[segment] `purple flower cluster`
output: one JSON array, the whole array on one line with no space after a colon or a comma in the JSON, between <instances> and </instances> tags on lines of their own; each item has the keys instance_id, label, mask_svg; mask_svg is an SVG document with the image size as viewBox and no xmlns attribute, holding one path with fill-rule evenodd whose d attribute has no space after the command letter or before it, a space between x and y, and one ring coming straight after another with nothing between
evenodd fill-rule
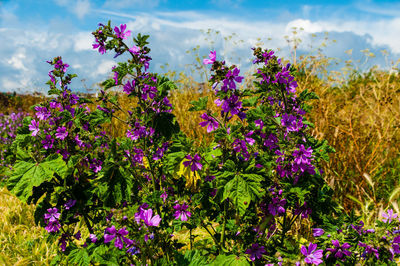
<instances>
[{"instance_id":1,"label":"purple flower cluster","mask_svg":"<svg viewBox=\"0 0 400 266\"><path fill-rule=\"evenodd\" d=\"M136 140L147 137L151 137L154 133L155 132L153 128L148 128L148 130L145 126L141 126L139 121L138 123L138 121L134 123L134 127L131 129L127 131L126 136L132 140Z\"/></svg>"},{"instance_id":2,"label":"purple flower cluster","mask_svg":"<svg viewBox=\"0 0 400 266\"><path fill-rule=\"evenodd\" d=\"M245 251L245 254L248 254L250 256L250 260L253 261L255 261L257 259L261 259L263 254L265 254L265 247L263 246L259 246L259 244L257 243L253 243L251 247Z\"/></svg>"},{"instance_id":3,"label":"purple flower cluster","mask_svg":"<svg viewBox=\"0 0 400 266\"><path fill-rule=\"evenodd\" d=\"M313 151L311 147L308 147L306 150L303 144L299 145L298 150L294 150L292 154L293 158L294 157L292 165L292 170L294 174L300 170L301 173L307 172L312 175L316 174L315 173L315 168L311 163L313 157L312 153Z\"/></svg>"},{"instance_id":4,"label":"purple flower cluster","mask_svg":"<svg viewBox=\"0 0 400 266\"><path fill-rule=\"evenodd\" d=\"M270 192L273 196L270 203L269 202L268 209L269 213L273 215L274 216L279 216L285 213L286 211L284 207L285 207L287 201L283 198L282 200L282 196L283 190L279 190L277 193L274 191Z\"/></svg>"},{"instance_id":5,"label":"purple flower cluster","mask_svg":"<svg viewBox=\"0 0 400 266\"><path fill-rule=\"evenodd\" d=\"M49 233L53 232L57 232L60 230L61 226L59 222L59 220L61 213L59 213L57 208L51 208L47 209L47 214L44 214L45 223L47 224L45 228Z\"/></svg>"}]
</instances>

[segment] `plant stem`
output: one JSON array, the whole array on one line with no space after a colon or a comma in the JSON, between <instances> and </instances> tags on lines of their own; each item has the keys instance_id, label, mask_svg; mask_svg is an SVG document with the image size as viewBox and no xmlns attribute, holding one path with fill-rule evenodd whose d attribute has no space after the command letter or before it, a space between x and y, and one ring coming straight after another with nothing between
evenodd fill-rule
<instances>
[{"instance_id":1,"label":"plant stem","mask_svg":"<svg viewBox=\"0 0 400 266\"><path fill-rule=\"evenodd\" d=\"M221 246L224 247L225 237L226 224L227 218L227 209L228 205L226 199L224 202L224 210L223 217L224 215L223 219L224 217L222 232L220 240Z\"/></svg>"}]
</instances>

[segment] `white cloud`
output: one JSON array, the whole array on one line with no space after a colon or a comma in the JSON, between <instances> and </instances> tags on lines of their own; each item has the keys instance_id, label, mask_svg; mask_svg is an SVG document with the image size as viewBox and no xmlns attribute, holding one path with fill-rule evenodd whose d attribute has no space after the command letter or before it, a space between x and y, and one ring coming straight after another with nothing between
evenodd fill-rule
<instances>
[{"instance_id":1,"label":"white cloud","mask_svg":"<svg viewBox=\"0 0 400 266\"><path fill-rule=\"evenodd\" d=\"M89 13L91 9L91 5L90 0L54 0L54 2L58 5L68 9L73 13L80 19L84 19L85 15Z\"/></svg>"},{"instance_id":2,"label":"white cloud","mask_svg":"<svg viewBox=\"0 0 400 266\"><path fill-rule=\"evenodd\" d=\"M5 61L15 69L20 70L26 71L29 70L25 67L24 62L26 58L26 52L24 48L19 48L18 51L9 59Z\"/></svg>"},{"instance_id":3,"label":"white cloud","mask_svg":"<svg viewBox=\"0 0 400 266\"><path fill-rule=\"evenodd\" d=\"M90 2L89 0L78 0L75 5L73 9L74 13L76 14L78 18L82 19L87 13L89 13L91 7Z\"/></svg>"},{"instance_id":4,"label":"white cloud","mask_svg":"<svg viewBox=\"0 0 400 266\"><path fill-rule=\"evenodd\" d=\"M98 66L96 70L91 75L95 77L99 75L103 75L109 73L111 73L111 70L114 65L117 63L111 60L103 60Z\"/></svg>"},{"instance_id":5,"label":"white cloud","mask_svg":"<svg viewBox=\"0 0 400 266\"><path fill-rule=\"evenodd\" d=\"M216 49L218 57L236 64L242 63L244 67L250 64L238 60L242 58L249 60L251 54L251 47L260 42L264 42L264 46L272 49L285 48L277 55L282 56L289 56L286 40L282 36L291 35L292 27L305 28L300 37L304 40L300 49L307 52L310 33L330 32L337 38L337 42L342 45L325 48L335 57L343 56L343 52L348 49L383 48L387 46L392 53L400 53L400 17L375 20L360 20L344 21L329 19L322 21L316 21L296 18L290 21L280 22L270 20L260 21L208 14L193 11L140 13L122 13L105 10L94 10L102 15L117 17L121 20L125 20L129 30L135 33L150 34L150 40L151 55L154 59L151 65L158 66L168 62L172 70L182 70L185 64L190 64L193 60L193 56L184 52L200 44L199 56L207 56L210 48ZM64 61L70 64L73 71L79 72L79 79L85 79L89 86L110 74L111 68L117 63L112 59L113 53L109 51L103 56L92 50L93 38L89 31L79 31L74 33L44 29L31 30L27 28L0 28L0 38L2 42L0 49L0 90L10 90L21 88L28 90L35 86L42 85L48 80L47 73L51 67L44 62L57 55L62 55ZM84 17L91 8L89 0L79 0L73 2L72 6L83 5L82 12L75 10L77 17ZM199 30L215 29L221 32L217 34L212 30L208 36ZM141 5L143 1L134 0L121 3ZM238 34L227 41L222 38L233 34ZM55 0L61 5L65 5L69 1ZM302 12L313 12L309 7L304 7ZM266 38L273 38L269 42Z\"/></svg>"},{"instance_id":6,"label":"white cloud","mask_svg":"<svg viewBox=\"0 0 400 266\"><path fill-rule=\"evenodd\" d=\"M330 31L341 32L353 32L353 33L361 36L365 35L369 35L373 38L370 41L372 45L379 46L386 45L395 53L400 53L400 17L396 17L398 18L383 19L371 21L318 21L312 22L309 20L298 19L292 21L287 24L286 31L290 31L293 26L304 28L304 33L332 32Z\"/></svg>"},{"instance_id":7,"label":"white cloud","mask_svg":"<svg viewBox=\"0 0 400 266\"><path fill-rule=\"evenodd\" d=\"M93 37L90 32L80 32L76 35L75 39L74 48L75 51L80 52L78 51L92 50L93 38Z\"/></svg>"},{"instance_id":8,"label":"white cloud","mask_svg":"<svg viewBox=\"0 0 400 266\"><path fill-rule=\"evenodd\" d=\"M133 9L138 7L143 8L153 8L158 6L160 1L158 0L107 0L104 5L104 7L106 7L116 9L129 8Z\"/></svg>"}]
</instances>

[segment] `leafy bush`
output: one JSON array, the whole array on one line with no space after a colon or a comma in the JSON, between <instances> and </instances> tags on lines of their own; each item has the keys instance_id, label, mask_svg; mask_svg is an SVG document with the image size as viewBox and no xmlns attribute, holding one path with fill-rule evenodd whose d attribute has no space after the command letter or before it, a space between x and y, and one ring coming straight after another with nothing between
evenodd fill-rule
<instances>
[{"instance_id":1,"label":"leafy bush","mask_svg":"<svg viewBox=\"0 0 400 266\"><path fill-rule=\"evenodd\" d=\"M355 264L361 261L390 263L399 252L396 214L388 211L383 222L377 221L377 230L366 229L355 215L345 216L332 199L333 190L325 183L320 166L333 150L326 142L312 137L309 130L314 126L304 116L309 108L307 102L318 97L307 90L297 93L296 68L276 57L273 51L254 48L254 63L257 67L253 86L238 88L243 79L237 67L218 60L215 50L202 63L212 66L210 82L218 113L208 108L209 98L204 97L192 102L191 111L202 119L200 126L205 127L210 136L207 144L193 145L194 141L181 131L169 99L175 84L166 78L155 73L148 72L150 60L147 35L137 34L132 47L123 42L131 34L124 25L112 28L110 22L93 32L97 42L92 46L102 54L113 51L116 57L128 52L130 59L113 68L113 77L105 81L95 109L91 100L72 93L68 86L75 75L67 74L68 65L59 56L48 62L54 69L50 71L49 94L56 96L34 107L36 115L26 118L11 147L16 160L7 181L7 188L25 202L36 204L35 220L49 232L53 241L58 241L60 252L53 262L86 265L97 263L111 265L128 264L166 264L191 265L216 264L263 265L267 263L334 263ZM116 119L127 129L122 137L115 137L104 129ZM131 99L131 105L121 105L119 95L112 92L111 88L120 89Z\"/></svg>"}]
</instances>

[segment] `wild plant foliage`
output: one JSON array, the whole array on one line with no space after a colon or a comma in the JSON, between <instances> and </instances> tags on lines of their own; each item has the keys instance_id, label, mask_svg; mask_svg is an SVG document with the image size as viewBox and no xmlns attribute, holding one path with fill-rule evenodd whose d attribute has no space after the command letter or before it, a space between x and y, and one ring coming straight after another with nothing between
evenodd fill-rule
<instances>
[{"instance_id":1,"label":"wild plant foliage","mask_svg":"<svg viewBox=\"0 0 400 266\"><path fill-rule=\"evenodd\" d=\"M187 117L200 116L203 121L198 125L206 128L212 139L209 145L195 146L190 138L182 133L173 112L173 107L168 98L176 86L165 77L148 71L151 59L147 35L138 34L130 45L125 42L131 34L124 24L113 28L110 22L93 32L95 39L93 47L101 53L129 54L130 58L113 68L113 78L105 80L95 108L89 108L90 100L74 94L69 87L74 75L67 73L69 66L59 56L47 62L54 68L49 72L49 94L56 96L34 107L35 115L25 119L11 147L15 158L7 182L8 189L24 201L36 204L35 220L49 231L51 241L57 241L61 251L53 263L88 265L97 263L111 265L131 264L200 265L210 264L261 265L278 263L337 264L353 265L360 262L389 263L400 253L397 215L388 211L385 221L378 221L376 230L364 229L362 221L353 215L347 218L332 199L333 192L325 182L319 165L334 150L324 141L318 141L309 134L313 125L303 117L310 108L307 102L317 97L313 92L297 92L296 69L289 64L285 64L270 50L254 48L254 63L256 67L254 87L238 89L243 79L238 68L218 59L218 53L213 50L203 64L211 65L210 83L217 99L212 103L219 107L219 113L207 109L208 97L193 102ZM104 130L104 126L116 119L128 127L123 137L116 138ZM132 100L132 104L126 109L120 104L118 94L112 93L118 88ZM200 239L195 232L203 231L207 236ZM188 232L188 238L177 237L183 232Z\"/></svg>"}]
</instances>

